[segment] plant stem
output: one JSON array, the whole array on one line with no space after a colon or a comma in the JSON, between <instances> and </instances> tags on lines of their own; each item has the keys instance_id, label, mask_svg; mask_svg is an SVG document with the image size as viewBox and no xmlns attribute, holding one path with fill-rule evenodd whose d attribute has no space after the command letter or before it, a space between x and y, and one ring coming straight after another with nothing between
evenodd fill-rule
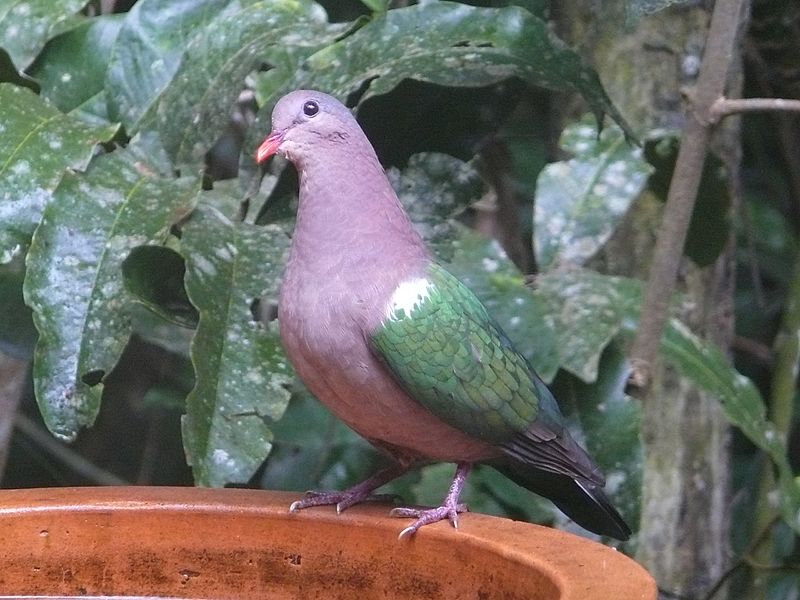
<instances>
[{"instance_id":1,"label":"plant stem","mask_svg":"<svg viewBox=\"0 0 800 600\"><path fill-rule=\"evenodd\" d=\"M800 112L800 100L776 98L761 98L731 99L720 97L714 102L710 108L710 115L714 123L723 117L735 113L759 111L796 111Z\"/></svg>"},{"instance_id":2,"label":"plant stem","mask_svg":"<svg viewBox=\"0 0 800 600\"><path fill-rule=\"evenodd\" d=\"M631 382L641 387L648 386L667 315L669 300L673 291L708 149L712 105L724 92L728 71L732 61L737 34L745 0L717 0L713 12L705 51L696 87L687 117L662 219L661 230L657 239L638 331L631 350L631 361L634 369Z\"/></svg>"}]
</instances>

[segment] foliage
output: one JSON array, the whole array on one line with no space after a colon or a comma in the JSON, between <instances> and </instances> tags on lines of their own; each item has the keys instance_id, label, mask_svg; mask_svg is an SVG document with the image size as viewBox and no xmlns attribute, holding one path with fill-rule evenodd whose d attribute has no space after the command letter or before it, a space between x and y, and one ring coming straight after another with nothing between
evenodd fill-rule
<instances>
[{"instance_id":1,"label":"foliage","mask_svg":"<svg viewBox=\"0 0 800 600\"><path fill-rule=\"evenodd\" d=\"M94 422L102 402L110 403L108 379L125 366L124 349L142 339L192 360L194 389L163 395L184 400L183 446L197 484L247 483L275 445L260 479L271 487L342 487L373 469L379 458L299 389L283 355L272 316L291 224L286 218L294 191L291 170L277 160L263 173L253 165L252 150L267 131L271 106L285 91L302 86L327 90L374 118L369 132L381 156L388 153L393 131L415 141L460 99L488 119L461 123L451 142L467 157L475 154L481 140L454 137L477 127L494 137L510 122L505 107L513 107L534 87L580 94L591 112L612 117L598 136L595 123L581 119L564 128L561 147L570 156L536 173L511 173L517 182L536 181L535 205L526 212L540 269L531 286L499 245L467 227L475 202L492 194L480 177L481 163L428 152L399 158L389 173L398 194L443 263L476 291L522 352L561 395L569 421L608 473L610 493L631 521L637 519L641 464L638 404L624 393L629 367L622 348L636 326L642 283L592 271L592 261L647 185L658 195L674 153L647 134L644 152L630 143L634 136L605 93L595 72L537 16L518 6L485 9L445 0L394 9L381 0L365 1L347 22L331 22L321 4L310 0L140 0L127 13L87 17L81 2L0 2L0 106L0 238L3 347L32 357L35 392L46 424L54 434L69 441ZM662 341L663 357L701 387L718 395L730 420L774 461L779 473L778 489L785 522L799 532L800 495L781 437L774 434L757 387L732 367L723 352L702 342L675 320ZM543 521L560 518L545 504L486 468L471 479L467 495L477 509ZM430 502L447 478L439 465L398 481L392 489ZM239 176L229 181L213 181L213 149L231 139ZM511 143L511 165L530 165L529 156L545 153L538 140ZM722 246L711 247L686 248L697 262L713 260ZM251 91L261 109L251 116L245 90ZM415 116L410 130L404 129L403 110ZM39 334L32 351L31 319ZM725 212L726 198L708 210ZM413 152L432 149L420 143Z\"/></svg>"}]
</instances>

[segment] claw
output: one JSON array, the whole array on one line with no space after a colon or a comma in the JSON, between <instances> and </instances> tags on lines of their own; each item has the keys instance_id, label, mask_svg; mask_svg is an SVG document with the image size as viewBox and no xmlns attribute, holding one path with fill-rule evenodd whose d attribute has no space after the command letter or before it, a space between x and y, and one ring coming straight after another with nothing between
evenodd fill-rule
<instances>
[{"instance_id":1,"label":"claw","mask_svg":"<svg viewBox=\"0 0 800 600\"><path fill-rule=\"evenodd\" d=\"M443 520L448 519L454 528L458 529L458 514L469 510L465 504L457 502L471 467L470 463L460 463L458 467L451 487L442 505L438 507L429 509L423 509L411 507L398 507L390 510L390 516L405 518L416 518L415 522L400 532L398 539L405 539L413 535L423 526Z\"/></svg>"},{"instance_id":2,"label":"claw","mask_svg":"<svg viewBox=\"0 0 800 600\"><path fill-rule=\"evenodd\" d=\"M403 474L407 471L407 467L397 464L381 471L359 484L343 492L333 491L307 491L302 498L293 502L289 508L289 512L297 512L304 509L317 506L336 505L337 515L356 504L367 501L384 501L388 499L394 500L398 496L390 494L372 494L373 490Z\"/></svg>"}]
</instances>

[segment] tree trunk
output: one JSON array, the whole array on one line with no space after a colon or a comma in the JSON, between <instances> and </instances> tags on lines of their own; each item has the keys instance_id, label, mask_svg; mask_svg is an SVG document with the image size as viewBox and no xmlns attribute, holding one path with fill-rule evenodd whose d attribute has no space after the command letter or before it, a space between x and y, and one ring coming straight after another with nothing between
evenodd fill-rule
<instances>
[{"instance_id":1,"label":"tree trunk","mask_svg":"<svg viewBox=\"0 0 800 600\"><path fill-rule=\"evenodd\" d=\"M644 451L642 505L637 555L665 592L689 598L700 597L723 573L728 554L729 480L728 426L717 399L697 389L668 368L656 368L650 392L643 400L642 442ZM623 2L606 2L600 15L591 0L577 0L559 5L555 18L561 25L563 35L594 63L612 100L640 135L658 128L677 130L682 126L686 108L682 95L690 90L698 73L711 13L700 7L674 7L629 24ZM714 265L701 269L685 258L679 277L679 287L685 298L680 318L698 335L728 350L733 334L734 241L732 237ZM658 226L661 202L646 192L600 258L607 271L645 279ZM737 180L740 160L738 119L728 119L715 135L715 146L733 182ZM741 63L736 59L728 94L735 97L741 86ZM738 186L731 184L732 198L736 199Z\"/></svg>"}]
</instances>

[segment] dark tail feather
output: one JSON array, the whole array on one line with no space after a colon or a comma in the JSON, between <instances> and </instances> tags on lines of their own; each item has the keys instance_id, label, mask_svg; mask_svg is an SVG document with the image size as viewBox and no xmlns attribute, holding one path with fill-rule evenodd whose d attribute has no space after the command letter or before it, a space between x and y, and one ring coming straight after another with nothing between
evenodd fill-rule
<instances>
[{"instance_id":1,"label":"dark tail feather","mask_svg":"<svg viewBox=\"0 0 800 600\"><path fill-rule=\"evenodd\" d=\"M631 530L605 494L603 489L590 482L574 479L568 476L553 473L507 460L499 460L489 464L510 479L533 492L549 499L564 513L579 525L589 531L623 541L630 537Z\"/></svg>"}]
</instances>

